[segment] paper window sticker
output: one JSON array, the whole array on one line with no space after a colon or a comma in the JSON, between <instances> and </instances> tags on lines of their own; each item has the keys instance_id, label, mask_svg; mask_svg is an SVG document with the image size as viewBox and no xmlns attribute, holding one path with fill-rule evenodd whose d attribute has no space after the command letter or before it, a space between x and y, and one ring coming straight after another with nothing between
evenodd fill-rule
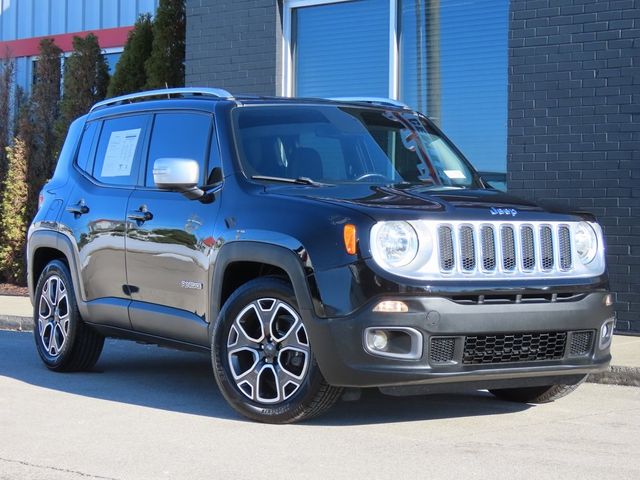
<instances>
[{"instance_id":1,"label":"paper window sticker","mask_svg":"<svg viewBox=\"0 0 640 480\"><path fill-rule=\"evenodd\" d=\"M117 131L111 132L104 159L101 173L101 177L115 177L130 176L137 145L141 130L141 128L127 130Z\"/></svg>"},{"instance_id":2,"label":"paper window sticker","mask_svg":"<svg viewBox=\"0 0 640 480\"><path fill-rule=\"evenodd\" d=\"M463 172L459 170L444 170L445 175L449 178L452 179L464 179L466 178Z\"/></svg>"}]
</instances>

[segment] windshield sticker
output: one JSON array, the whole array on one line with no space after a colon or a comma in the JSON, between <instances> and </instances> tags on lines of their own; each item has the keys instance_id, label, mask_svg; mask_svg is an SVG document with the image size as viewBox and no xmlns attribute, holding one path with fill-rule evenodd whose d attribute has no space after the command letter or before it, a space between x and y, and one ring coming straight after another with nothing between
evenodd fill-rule
<instances>
[{"instance_id":1,"label":"windshield sticker","mask_svg":"<svg viewBox=\"0 0 640 480\"><path fill-rule=\"evenodd\" d=\"M130 175L141 128L128 130L111 132L101 172L101 177L117 177Z\"/></svg>"},{"instance_id":2,"label":"windshield sticker","mask_svg":"<svg viewBox=\"0 0 640 480\"><path fill-rule=\"evenodd\" d=\"M463 172L459 170L444 170L445 175L449 178L452 179L464 179L466 178Z\"/></svg>"}]
</instances>

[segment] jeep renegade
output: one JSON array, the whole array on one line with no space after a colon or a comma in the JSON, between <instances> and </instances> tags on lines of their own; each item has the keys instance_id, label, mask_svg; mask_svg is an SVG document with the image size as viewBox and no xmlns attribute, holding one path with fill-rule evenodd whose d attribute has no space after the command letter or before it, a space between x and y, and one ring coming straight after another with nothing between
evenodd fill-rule
<instances>
[{"instance_id":1,"label":"jeep renegade","mask_svg":"<svg viewBox=\"0 0 640 480\"><path fill-rule=\"evenodd\" d=\"M137 93L102 101L71 125L54 174L41 193L41 205L28 233L28 284L34 308L36 348L46 367L56 371L90 370L98 360L106 336L211 352L214 376L226 401L241 414L261 422L288 423L323 413L339 398L344 387L376 387L391 395L423 394L454 388L487 389L501 399L522 402L548 402L571 392L587 375L608 366L614 319L606 274L603 233L590 214L544 209L491 188L459 151L428 118L393 100L369 98L307 99L234 96L224 90L185 88Z\"/></svg>"}]
</instances>

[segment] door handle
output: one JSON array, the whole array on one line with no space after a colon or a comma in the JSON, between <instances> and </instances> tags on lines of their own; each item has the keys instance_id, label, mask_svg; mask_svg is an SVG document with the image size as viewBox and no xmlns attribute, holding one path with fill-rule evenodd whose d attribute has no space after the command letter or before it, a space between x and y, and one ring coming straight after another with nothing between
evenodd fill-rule
<instances>
[{"instance_id":1,"label":"door handle","mask_svg":"<svg viewBox=\"0 0 640 480\"><path fill-rule=\"evenodd\" d=\"M147 209L146 205L143 205L138 208L140 209L134 211L130 211L127 216L128 219L141 223L152 220L154 215Z\"/></svg>"},{"instance_id":2,"label":"door handle","mask_svg":"<svg viewBox=\"0 0 640 480\"><path fill-rule=\"evenodd\" d=\"M84 214L86 214L90 212L89 208L86 204L84 199L81 199L77 204L73 205L69 205L66 207L66 211L73 214L76 218Z\"/></svg>"}]
</instances>

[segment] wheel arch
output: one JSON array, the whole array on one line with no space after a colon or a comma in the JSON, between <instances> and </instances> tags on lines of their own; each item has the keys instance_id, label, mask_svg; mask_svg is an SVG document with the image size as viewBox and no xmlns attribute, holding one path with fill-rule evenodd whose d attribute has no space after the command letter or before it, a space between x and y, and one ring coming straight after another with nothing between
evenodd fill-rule
<instances>
[{"instance_id":1,"label":"wheel arch","mask_svg":"<svg viewBox=\"0 0 640 480\"><path fill-rule=\"evenodd\" d=\"M48 263L53 260L62 260L68 267L72 278L76 300L81 313L84 314L84 287L77 267L78 263L70 240L58 232L47 230L39 230L32 233L28 241L27 264L27 274L29 294L33 303L34 299L35 289L40 275Z\"/></svg>"},{"instance_id":2,"label":"wheel arch","mask_svg":"<svg viewBox=\"0 0 640 480\"><path fill-rule=\"evenodd\" d=\"M211 321L211 326L213 326L227 297L237 288L248 281L265 275L286 276L294 290L300 309L310 311L314 311L323 316L323 311L312 272L305 272L305 267L300 255L284 247L265 243L249 241L230 242L223 246L217 255L211 281L210 315ZM239 279L233 276L235 272L241 272ZM254 267L257 271L250 271Z\"/></svg>"}]
</instances>

